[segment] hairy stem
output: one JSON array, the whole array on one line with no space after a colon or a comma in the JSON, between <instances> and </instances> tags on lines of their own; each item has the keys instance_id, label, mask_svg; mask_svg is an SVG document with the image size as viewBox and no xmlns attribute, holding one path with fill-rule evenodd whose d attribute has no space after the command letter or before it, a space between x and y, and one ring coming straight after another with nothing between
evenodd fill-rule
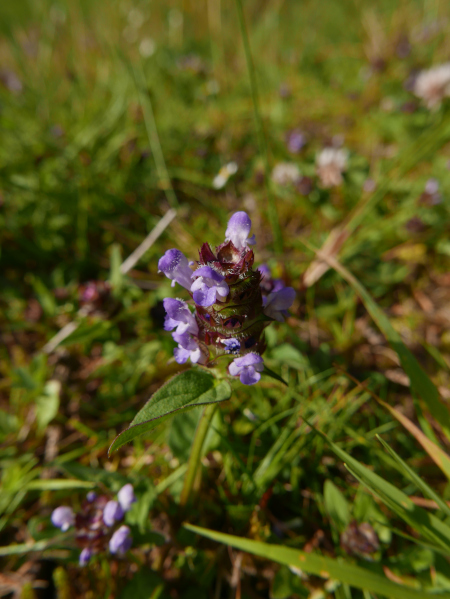
<instances>
[{"instance_id":1,"label":"hairy stem","mask_svg":"<svg viewBox=\"0 0 450 599\"><path fill-rule=\"evenodd\" d=\"M204 444L208 431L210 425L216 409L216 404L210 404L205 407L201 416L197 427L188 462L188 466L185 477L182 492L180 498L180 506L185 508L190 501L191 503L194 484L198 470L201 468L201 457Z\"/></svg>"}]
</instances>

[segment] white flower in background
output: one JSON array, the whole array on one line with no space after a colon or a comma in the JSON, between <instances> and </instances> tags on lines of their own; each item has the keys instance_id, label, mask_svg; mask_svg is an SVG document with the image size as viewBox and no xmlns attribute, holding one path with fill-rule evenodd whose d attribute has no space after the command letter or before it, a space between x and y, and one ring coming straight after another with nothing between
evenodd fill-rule
<instances>
[{"instance_id":1,"label":"white flower in background","mask_svg":"<svg viewBox=\"0 0 450 599\"><path fill-rule=\"evenodd\" d=\"M440 106L444 97L450 96L450 62L445 64L420 72L415 81L413 90L416 96L423 100L428 109L433 110L437 110Z\"/></svg>"},{"instance_id":2,"label":"white flower in background","mask_svg":"<svg viewBox=\"0 0 450 599\"><path fill-rule=\"evenodd\" d=\"M142 57L147 58L151 56L155 53L156 48L156 44L152 38L147 37L141 40L139 47L139 51Z\"/></svg>"},{"instance_id":3,"label":"white flower in background","mask_svg":"<svg viewBox=\"0 0 450 599\"><path fill-rule=\"evenodd\" d=\"M323 149L316 157L316 169L322 185L324 188L328 188L340 185L342 182L342 173L347 169L348 155L348 151L344 149L340 149L329 147Z\"/></svg>"},{"instance_id":4,"label":"white flower in background","mask_svg":"<svg viewBox=\"0 0 450 599\"><path fill-rule=\"evenodd\" d=\"M213 180L212 184L215 189L219 189L223 188L226 184L229 178L236 173L238 169L238 165L234 162L230 162L221 168L219 172Z\"/></svg>"},{"instance_id":5,"label":"white flower in background","mask_svg":"<svg viewBox=\"0 0 450 599\"><path fill-rule=\"evenodd\" d=\"M290 184L294 184L298 183L301 179L301 174L299 169L297 165L293 163L283 162L279 163L273 168L271 177L273 181L277 184L281 186L286 186Z\"/></svg>"}]
</instances>

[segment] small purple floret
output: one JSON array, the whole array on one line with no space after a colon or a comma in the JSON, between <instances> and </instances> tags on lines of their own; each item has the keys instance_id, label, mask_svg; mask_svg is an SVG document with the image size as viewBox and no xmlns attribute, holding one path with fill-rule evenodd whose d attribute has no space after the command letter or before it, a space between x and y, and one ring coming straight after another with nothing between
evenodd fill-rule
<instances>
[{"instance_id":1,"label":"small purple floret","mask_svg":"<svg viewBox=\"0 0 450 599\"><path fill-rule=\"evenodd\" d=\"M297 130L292 130L288 136L287 144L288 148L291 153L299 153L305 144L305 136L301 131Z\"/></svg>"},{"instance_id":2,"label":"small purple floret","mask_svg":"<svg viewBox=\"0 0 450 599\"><path fill-rule=\"evenodd\" d=\"M81 566L85 566L90 560L93 554L92 550L88 548L84 548L81 552L79 558L79 565Z\"/></svg>"},{"instance_id":3,"label":"small purple floret","mask_svg":"<svg viewBox=\"0 0 450 599\"><path fill-rule=\"evenodd\" d=\"M175 359L179 364L183 364L190 358L192 363L198 363L201 357L201 351L199 346L197 342L187 333L180 334L172 333L173 338L178 344L178 348L174 348L174 353Z\"/></svg>"},{"instance_id":4,"label":"small purple floret","mask_svg":"<svg viewBox=\"0 0 450 599\"><path fill-rule=\"evenodd\" d=\"M64 532L74 525L75 521L75 516L72 508L64 506L60 506L53 511L51 518L53 525L59 528Z\"/></svg>"},{"instance_id":5,"label":"small purple floret","mask_svg":"<svg viewBox=\"0 0 450 599\"><path fill-rule=\"evenodd\" d=\"M241 383L247 385L252 385L258 382L261 377L260 373L264 368L263 358L259 354L253 353L248 353L242 357L234 359L229 366L229 373L233 376L237 376L239 375Z\"/></svg>"},{"instance_id":6,"label":"small purple floret","mask_svg":"<svg viewBox=\"0 0 450 599\"><path fill-rule=\"evenodd\" d=\"M169 298L165 298L163 302L167 315L164 324L164 330L169 331L175 328L177 333L180 334L187 332L191 333L195 335L198 333L198 326L194 316L191 312L187 304L182 300Z\"/></svg>"},{"instance_id":7,"label":"small purple floret","mask_svg":"<svg viewBox=\"0 0 450 599\"><path fill-rule=\"evenodd\" d=\"M256 243L254 235L249 238L252 223L248 215L245 212L241 211L233 214L229 221L225 235L225 240L231 240L234 246L239 250L246 248L250 245L254 245Z\"/></svg>"},{"instance_id":8,"label":"small purple floret","mask_svg":"<svg viewBox=\"0 0 450 599\"><path fill-rule=\"evenodd\" d=\"M184 287L189 290L191 286L191 279L192 271L189 266L189 262L182 252L177 249L171 249L166 251L163 257L159 260L158 267L159 271L163 272L165 276L172 280L172 287L177 282Z\"/></svg>"},{"instance_id":9,"label":"small purple floret","mask_svg":"<svg viewBox=\"0 0 450 599\"><path fill-rule=\"evenodd\" d=\"M112 554L116 554L123 555L131 547L132 543L131 532L128 526L124 525L114 532L109 542L109 549Z\"/></svg>"},{"instance_id":10,"label":"small purple floret","mask_svg":"<svg viewBox=\"0 0 450 599\"><path fill-rule=\"evenodd\" d=\"M193 294L193 298L196 304L203 307L210 307L218 301L223 301L229 293L229 288L222 275L218 273L209 266L203 266L196 270L191 277L196 279L192 284L190 289Z\"/></svg>"},{"instance_id":11,"label":"small purple floret","mask_svg":"<svg viewBox=\"0 0 450 599\"><path fill-rule=\"evenodd\" d=\"M290 287L285 287L271 292L267 297L263 297L264 314L280 322L284 322L286 314L286 310L290 308L295 298L295 290Z\"/></svg>"},{"instance_id":12,"label":"small purple floret","mask_svg":"<svg viewBox=\"0 0 450 599\"><path fill-rule=\"evenodd\" d=\"M124 512L126 512L130 510L133 503L137 502L134 492L132 484L127 484L122 487L118 493L118 500L121 507Z\"/></svg>"},{"instance_id":13,"label":"small purple floret","mask_svg":"<svg viewBox=\"0 0 450 599\"><path fill-rule=\"evenodd\" d=\"M240 350L241 344L239 340L235 338L229 338L227 339L222 339L221 341L225 346L225 352L228 354L238 354Z\"/></svg>"},{"instance_id":14,"label":"small purple floret","mask_svg":"<svg viewBox=\"0 0 450 599\"><path fill-rule=\"evenodd\" d=\"M118 521L122 519L124 515L124 512L120 504L116 501L110 500L106 505L103 511L103 519L104 523L108 526L112 526Z\"/></svg>"},{"instance_id":15,"label":"small purple floret","mask_svg":"<svg viewBox=\"0 0 450 599\"><path fill-rule=\"evenodd\" d=\"M91 492L88 492L86 498L88 502L92 503L97 497L97 493L93 491L89 491Z\"/></svg>"}]
</instances>

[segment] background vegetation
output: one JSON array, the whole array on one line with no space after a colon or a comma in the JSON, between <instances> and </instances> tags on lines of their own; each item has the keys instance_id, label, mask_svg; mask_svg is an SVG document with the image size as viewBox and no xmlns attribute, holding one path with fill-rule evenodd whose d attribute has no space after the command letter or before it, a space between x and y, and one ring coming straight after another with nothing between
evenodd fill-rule
<instances>
[{"instance_id":1,"label":"background vegetation","mask_svg":"<svg viewBox=\"0 0 450 599\"><path fill-rule=\"evenodd\" d=\"M436 448L448 449L450 339L449 210L450 115L447 106L430 113L407 88L411 74L449 60L449 6L440 2L250 1L244 5L268 144L270 169L280 162L294 162L303 174L303 184L271 185L282 232L282 251L277 251L264 182L265 155L259 149L249 76L236 4L230 1L19 1L0 5L0 290L0 552L2 563L0 595L15 597L227 598L382 597L370 575L403 585L403 593L450 591L449 543L428 536L431 514L444 522L449 491L445 458ZM229 215L238 209L250 213L257 240L257 259L299 292L288 321L267 330L267 364L289 382L288 388L268 378L252 388L233 382L233 396L215 414L200 468L196 500L185 514L177 508L199 413L192 411L174 418L108 457L108 447L146 401L180 366L170 360L174 342L163 329L162 299L173 291L156 269L163 251L175 246L194 259L202 242L221 243ZM134 532L134 548L121 560L103 554L82 570L73 540L50 525L51 510L62 504L78 508L90 488L115 491L131 481L140 500L127 519ZM365 568L368 580L337 581L338 575L300 570L290 559L256 557L200 537L182 526L183 520L214 530L344 561ZM315 154L329 144L342 145L351 152L343 186L329 190L321 188L315 172ZM380 483L366 473L377 473L427 512L404 517L385 497L366 491ZM171 207L177 216L133 269L123 276L119 267ZM379 548L361 551L341 540L365 521L379 538ZM341 261L313 281L304 274L319 273L315 252L333 234L327 257ZM212 186L219 169L233 160L239 168L221 190ZM306 143L299 153L290 153L286 139L294 128L304 132ZM95 301L82 302L88 281L110 282ZM55 348L45 346L59 330L73 322L79 325ZM439 201L431 202L423 192L430 177L440 182ZM386 451L377 434L397 453Z\"/></svg>"}]
</instances>

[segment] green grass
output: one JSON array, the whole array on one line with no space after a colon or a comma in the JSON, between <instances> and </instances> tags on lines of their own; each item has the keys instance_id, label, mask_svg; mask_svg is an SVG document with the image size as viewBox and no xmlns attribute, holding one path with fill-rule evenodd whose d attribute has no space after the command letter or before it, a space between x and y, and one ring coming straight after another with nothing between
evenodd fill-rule
<instances>
[{"instance_id":1,"label":"green grass","mask_svg":"<svg viewBox=\"0 0 450 599\"><path fill-rule=\"evenodd\" d=\"M448 452L449 317L450 115L448 104L430 114L403 85L413 71L447 61L446 25L450 12L444 3L264 2L243 2L254 71L246 54L235 2L41 1L21 1L0 5L0 527L1 570L17 597L183 599L335 597L341 599L407 595L411 587L419 597L450 590L449 560L445 507L450 491L437 446ZM298 291L288 322L267 329L266 364L290 384L286 387L267 377L251 388L232 381L232 398L216 407L193 485L195 501L179 507L191 446L200 414L199 409L177 415L108 456L108 448L150 398L180 367L172 361L173 341L163 329L162 298L181 295L157 271L158 259L167 248L177 247L194 260L203 241L220 244L231 213L247 209L257 238L256 257ZM127 481L134 485L139 502L127 521L133 528L135 544L125 560L100 555L91 567L79 568L75 541L52 526L49 515L61 503L78 508L91 487L114 493ZM314 156L336 136L342 136L351 156L343 185L328 191L318 186ZM352 520L371 523L381 542L371 561L347 553L339 537ZM318 282L306 289L302 279L332 230L340 226L348 236ZM266 180L275 201L271 203L263 174L287 160L314 182L308 196ZM170 207L178 214L144 256L125 276L118 269ZM88 316L80 314L79 287L92 279L111 282L111 295ZM419 202L427 179L438 179L443 202L432 206ZM285 135L296 127L304 132L308 143L298 155L289 153ZM372 393L408 418L426 435L420 443ZM240 167L221 191L211 183L221 167L232 160ZM79 326L51 353L41 351L59 330L73 321ZM260 122L255 116L249 67L258 88ZM310 569L288 568L299 554L310 555ZM323 562L337 569L330 580L316 573ZM204 530L210 541L183 527L183 520ZM211 541L232 534L234 550ZM378 183L374 194L362 191L367 176ZM410 53L400 58L399 42L410 41ZM419 501L436 497L441 509ZM334 581L342 564L348 578ZM413 217L421 220L416 231L410 227Z\"/></svg>"}]
</instances>

